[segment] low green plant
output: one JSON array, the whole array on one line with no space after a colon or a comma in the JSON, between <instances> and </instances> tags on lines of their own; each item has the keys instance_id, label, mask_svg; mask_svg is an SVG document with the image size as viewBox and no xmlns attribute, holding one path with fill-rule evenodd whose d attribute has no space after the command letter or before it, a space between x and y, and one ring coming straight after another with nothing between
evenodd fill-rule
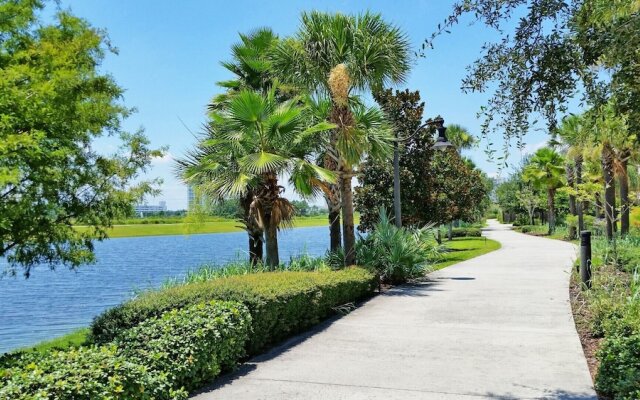
<instances>
[{"instance_id":1,"label":"low green plant","mask_svg":"<svg viewBox=\"0 0 640 400\"><path fill-rule=\"evenodd\" d=\"M598 352L598 356L600 363L596 380L596 388L603 393L608 395L617 400L635 400L640 399L640 333L628 336L622 335L612 335L604 339Z\"/></svg>"},{"instance_id":2,"label":"low green plant","mask_svg":"<svg viewBox=\"0 0 640 400\"><path fill-rule=\"evenodd\" d=\"M372 231L365 237L361 237L357 245L357 258L359 262L378 276L381 282L393 283L395 284L404 282L409 279L421 276L429 269L429 265L438 258L441 248L437 242L432 228L415 229L399 228L394 225L383 208L380 213L379 220Z\"/></svg>"},{"instance_id":3,"label":"low green plant","mask_svg":"<svg viewBox=\"0 0 640 400\"><path fill-rule=\"evenodd\" d=\"M250 355L257 354L271 345L317 323L333 313L335 307L360 300L371 295L377 286L376 278L372 273L362 268L352 267L337 271L307 272L294 272L290 271L257 273L232 276L200 282L185 284L145 293L132 300L106 311L95 319L91 327L91 338L98 343L109 342L127 330L150 318L156 317L171 309L179 309L214 299L240 302L248 308L251 314L253 332L247 344L247 350Z\"/></svg>"},{"instance_id":4,"label":"low green plant","mask_svg":"<svg viewBox=\"0 0 640 400\"><path fill-rule=\"evenodd\" d=\"M480 227L460 227L456 228L452 228L452 237L456 238L459 237L481 237L482 235L482 231Z\"/></svg>"},{"instance_id":5,"label":"low green plant","mask_svg":"<svg viewBox=\"0 0 640 400\"><path fill-rule=\"evenodd\" d=\"M244 343L248 338L251 318L248 311L240 303L222 302L212 302L166 313L160 317L149 319L129 331L125 331L112 343L102 346L91 346L67 349L63 351L55 350L46 353L32 352L13 355L0 372L0 399L56 399L67 400L120 399L144 400L159 399L187 399L188 391L217 376L222 370L231 368L244 354Z\"/></svg>"}]
</instances>

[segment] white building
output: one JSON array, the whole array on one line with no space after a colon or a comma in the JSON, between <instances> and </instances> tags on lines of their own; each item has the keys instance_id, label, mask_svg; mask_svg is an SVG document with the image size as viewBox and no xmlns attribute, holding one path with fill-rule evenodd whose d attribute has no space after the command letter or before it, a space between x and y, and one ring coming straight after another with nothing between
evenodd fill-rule
<instances>
[{"instance_id":1,"label":"white building","mask_svg":"<svg viewBox=\"0 0 640 400\"><path fill-rule=\"evenodd\" d=\"M158 205L144 204L137 204L134 208L135 213L141 217L144 217L145 214L163 212L167 211L166 201L160 201Z\"/></svg>"}]
</instances>

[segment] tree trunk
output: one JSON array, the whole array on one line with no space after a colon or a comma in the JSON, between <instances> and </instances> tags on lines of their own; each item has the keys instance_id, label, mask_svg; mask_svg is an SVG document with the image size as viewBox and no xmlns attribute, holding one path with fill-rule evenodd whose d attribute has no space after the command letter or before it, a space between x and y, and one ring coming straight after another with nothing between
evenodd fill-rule
<instances>
[{"instance_id":1,"label":"tree trunk","mask_svg":"<svg viewBox=\"0 0 640 400\"><path fill-rule=\"evenodd\" d=\"M399 162L400 158L398 138L396 133L396 140L394 143L394 157L393 161L394 177L394 214L395 224L398 228L402 227L401 199L400 184L400 167Z\"/></svg>"},{"instance_id":2,"label":"tree trunk","mask_svg":"<svg viewBox=\"0 0 640 400\"><path fill-rule=\"evenodd\" d=\"M578 190L580 190L580 186L582 183L582 169L583 159L582 155L577 155L574 159L575 168L576 188ZM583 201L579 200L576 204L576 211L578 218L578 232L585 230L584 221L584 211L585 205Z\"/></svg>"},{"instance_id":3,"label":"tree trunk","mask_svg":"<svg viewBox=\"0 0 640 400\"><path fill-rule=\"evenodd\" d=\"M353 172L349 170L343 170L341 174L341 186L342 208L343 240L345 259L345 266L356 265L355 242L354 213L352 183Z\"/></svg>"},{"instance_id":4,"label":"tree trunk","mask_svg":"<svg viewBox=\"0 0 640 400\"><path fill-rule=\"evenodd\" d=\"M333 253L339 251L341 247L341 243L342 239L341 234L341 228L340 209L339 206L337 210L332 210L330 209L329 213L330 235L330 251Z\"/></svg>"},{"instance_id":5,"label":"tree trunk","mask_svg":"<svg viewBox=\"0 0 640 400\"><path fill-rule=\"evenodd\" d=\"M448 225L448 241L452 241L453 237L453 223L451 220Z\"/></svg>"},{"instance_id":6,"label":"tree trunk","mask_svg":"<svg viewBox=\"0 0 640 400\"><path fill-rule=\"evenodd\" d=\"M601 158L604 182L604 211L606 222L606 239L612 241L615 229L615 210L616 206L615 191L615 183L613 169L613 152L609 144L604 143Z\"/></svg>"},{"instance_id":7,"label":"tree trunk","mask_svg":"<svg viewBox=\"0 0 640 400\"><path fill-rule=\"evenodd\" d=\"M555 189L549 188L548 191L547 202L548 200L548 218L547 216L549 226L548 233L550 235L554 233L555 229L555 203L554 199L555 195Z\"/></svg>"},{"instance_id":8,"label":"tree trunk","mask_svg":"<svg viewBox=\"0 0 640 400\"><path fill-rule=\"evenodd\" d=\"M255 266L263 261L263 247L264 241L263 237L264 233L257 220L251 211L251 204L254 198L254 193L252 190L248 190L246 194L240 198L240 203L243 213L241 220L245 227L248 235L249 247L249 257L251 265Z\"/></svg>"},{"instance_id":9,"label":"tree trunk","mask_svg":"<svg viewBox=\"0 0 640 400\"><path fill-rule=\"evenodd\" d=\"M628 159L630 155L628 151L623 151L621 155L620 165L621 169L618 177L620 189L620 201L621 209L620 224L621 222L620 231L622 236L626 236L629 232L630 224L630 214L629 191L628 163Z\"/></svg>"},{"instance_id":10,"label":"tree trunk","mask_svg":"<svg viewBox=\"0 0 640 400\"><path fill-rule=\"evenodd\" d=\"M566 171L567 183L569 187L575 190L575 173L574 166L568 163L565 166ZM575 216L577 215L576 208L576 196L573 194L569 194L569 211L571 215ZM577 238L577 226L573 225L569 226L568 235L570 240L573 240Z\"/></svg>"},{"instance_id":11,"label":"tree trunk","mask_svg":"<svg viewBox=\"0 0 640 400\"><path fill-rule=\"evenodd\" d=\"M600 192L597 192L594 194L595 198L594 217L597 218L604 218L604 215L602 203L602 197Z\"/></svg>"},{"instance_id":12,"label":"tree trunk","mask_svg":"<svg viewBox=\"0 0 640 400\"><path fill-rule=\"evenodd\" d=\"M265 214L265 223L266 251L266 266L273 268L279 265L278 233L276 224L272 224L270 220L272 216L269 214Z\"/></svg>"}]
</instances>

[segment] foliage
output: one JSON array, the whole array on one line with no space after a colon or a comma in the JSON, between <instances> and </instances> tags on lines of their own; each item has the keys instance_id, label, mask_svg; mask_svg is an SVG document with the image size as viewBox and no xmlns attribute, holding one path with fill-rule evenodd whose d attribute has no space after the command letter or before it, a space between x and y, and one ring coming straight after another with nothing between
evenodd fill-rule
<instances>
[{"instance_id":1,"label":"foliage","mask_svg":"<svg viewBox=\"0 0 640 400\"><path fill-rule=\"evenodd\" d=\"M403 225L412 226L423 226L428 223L445 223L454 219L475 220L481 217L488 206L489 180L479 170L469 167L456 151L435 152L432 148L434 128L420 128L424 104L420 102L419 92L387 90L376 94L376 100L392 123L395 135L402 140L400 150L400 173ZM371 230L377 221L380 208L393 209L393 171L390 163L368 158L362 166L359 178L361 186L356 189L355 204L361 216L359 231Z\"/></svg>"},{"instance_id":2,"label":"foliage","mask_svg":"<svg viewBox=\"0 0 640 400\"><path fill-rule=\"evenodd\" d=\"M246 305L251 312L253 332L247 346L248 354L256 354L269 346L318 322L332 313L333 307L358 300L370 295L377 284L373 275L364 269L354 267L339 271L317 272L272 272L233 276L192 284L187 284L142 294L137 298L107 311L96 318L92 325L92 336L95 341L103 343L111 340L125 330L137 325L149 318L156 317L169 310L183 307L214 299L238 301Z\"/></svg>"},{"instance_id":3,"label":"foliage","mask_svg":"<svg viewBox=\"0 0 640 400\"><path fill-rule=\"evenodd\" d=\"M244 354L244 346L249 337L251 324L251 317L245 306L234 302L219 302L213 301L205 304L198 304L187 308L171 310L156 318L151 318L124 332L116 338L115 343L122 355L147 367L151 373L166 377L173 390L190 390L198 388L218 375L222 371L231 369Z\"/></svg>"},{"instance_id":4,"label":"foliage","mask_svg":"<svg viewBox=\"0 0 640 400\"><path fill-rule=\"evenodd\" d=\"M39 398L72 399L187 399L188 390L195 388L218 375L222 370L231 368L244 355L244 344L248 337L251 318L245 307L237 303L227 302L211 302L168 312L157 318L148 319L133 329L126 331L112 344L68 349L64 351L51 351L43 354L35 352L20 354L12 358L0 374L0 397L16 399Z\"/></svg>"},{"instance_id":5,"label":"foliage","mask_svg":"<svg viewBox=\"0 0 640 400\"><path fill-rule=\"evenodd\" d=\"M106 228L117 218L130 214L132 204L145 194L153 192L151 182L139 180L139 174L146 170L154 156L160 156L162 152L150 150L148 140L141 132L128 133L121 130L121 121L132 112L119 102L123 91L108 74L100 73L99 67L106 53L113 50L104 32L91 27L87 22L65 11L57 12L54 24L47 25L36 17L44 4L40 1L0 2L0 97L0 226L0 256L7 258L11 265L9 272L15 273L20 265L27 277L35 264L48 263L52 268L57 264L64 264L74 268L84 263L93 261L93 238L106 238ZM113 155L102 154L92 144L93 139L106 135L120 138L120 149ZM79 232L73 229L73 223L89 226L89 231Z\"/></svg>"},{"instance_id":6,"label":"foliage","mask_svg":"<svg viewBox=\"0 0 640 400\"><path fill-rule=\"evenodd\" d=\"M429 269L430 263L437 259L440 252L440 247L436 241L433 229L428 227L417 229L398 228L389 218L384 208L380 211L379 220L372 231L365 237L361 237L357 244L358 260L377 275L382 283L402 283L408 279L420 277Z\"/></svg>"},{"instance_id":7,"label":"foliage","mask_svg":"<svg viewBox=\"0 0 640 400\"><path fill-rule=\"evenodd\" d=\"M452 237L456 238L459 237L480 237L482 236L482 232L480 228L468 227L454 227L452 230Z\"/></svg>"},{"instance_id":8,"label":"foliage","mask_svg":"<svg viewBox=\"0 0 640 400\"><path fill-rule=\"evenodd\" d=\"M168 388L167 377L150 374L146 367L135 362L120 354L115 346L103 346L101 347L83 347L62 351L53 351L46 354L34 353L25 354L11 366L0 372L0 397L7 399L25 399L44 398L90 400L101 398L115 398L142 399L163 398L186 399L186 393L182 392L167 393L165 398L161 391L154 393L154 388Z\"/></svg>"},{"instance_id":9,"label":"foliage","mask_svg":"<svg viewBox=\"0 0 640 400\"><path fill-rule=\"evenodd\" d=\"M548 131L552 132L557 124L558 114L566 113L569 100L582 92L584 102L598 106L614 99L617 115L629 113L632 121L630 133L637 132L639 112L637 108L640 86L637 81L639 60L638 53L627 51L631 48L638 48L640 16L638 3L634 0L613 1L603 0L517 0L465 0L454 4L452 13L423 46L430 46L436 36L458 23L463 15L470 14L478 21L498 31L501 36L494 42L486 43L482 49L482 56L471 65L461 87L468 92L492 91L492 95L481 111L484 116L483 135L488 136L491 131L503 131L506 142L515 137L522 146L521 136L533 129L537 121L530 116L538 114L546 121ZM503 151L508 152L508 142ZM506 161L506 155L498 158Z\"/></svg>"},{"instance_id":10,"label":"foliage","mask_svg":"<svg viewBox=\"0 0 640 400\"><path fill-rule=\"evenodd\" d=\"M631 336L618 335L606 338L603 342L598 352L598 357L600 361L600 365L596 381L596 388L600 391L608 394L617 399L631 400L640 398L640 334L636 334Z\"/></svg>"}]
</instances>

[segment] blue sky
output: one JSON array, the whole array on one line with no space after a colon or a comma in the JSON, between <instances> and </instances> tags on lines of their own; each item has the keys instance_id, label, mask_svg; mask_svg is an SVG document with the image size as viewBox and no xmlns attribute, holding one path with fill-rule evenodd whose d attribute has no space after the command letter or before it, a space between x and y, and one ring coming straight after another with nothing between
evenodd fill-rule
<instances>
[{"instance_id":1,"label":"blue sky","mask_svg":"<svg viewBox=\"0 0 640 400\"><path fill-rule=\"evenodd\" d=\"M386 20L395 24L405 31L416 49L450 12L452 1L431 0L417 1L349 1L345 0L304 2L299 0L231 1L94 0L61 0L60 6L88 20L93 26L106 29L112 42L120 50L118 55L108 55L102 67L126 90L125 103L139 110L125 122L125 129L134 130L143 126L154 146L169 146L168 156L154 162L148 176L163 178L162 194L151 202L166 200L170 210L185 208L187 203L187 189L175 178L172 171L173 158L182 155L195 141L193 134L199 131L205 120L205 106L219 90L214 83L231 77L218 62L229 58L230 46L237 41L239 32L248 32L258 27L269 26L282 37L297 31L300 11L314 9L334 12L357 13L366 10L382 13ZM465 72L465 67L479 57L481 45L496 38L496 33L480 25L470 25L465 21L435 42L435 49L428 52L426 58L416 59L408 81L397 88L419 89L426 104L425 118L441 114L448 123L459 123L478 136L480 123L475 114L488 97L482 94L463 94L459 87ZM498 166L486 160L483 143L476 149L465 153L482 169L493 176L499 170ZM547 139L542 132L527 135L525 152L541 147ZM509 161L517 164L523 152L515 149ZM109 151L109 141L100 141L103 150ZM498 145L502 143L501 137L491 138ZM288 189L285 196L296 197Z\"/></svg>"}]
</instances>

